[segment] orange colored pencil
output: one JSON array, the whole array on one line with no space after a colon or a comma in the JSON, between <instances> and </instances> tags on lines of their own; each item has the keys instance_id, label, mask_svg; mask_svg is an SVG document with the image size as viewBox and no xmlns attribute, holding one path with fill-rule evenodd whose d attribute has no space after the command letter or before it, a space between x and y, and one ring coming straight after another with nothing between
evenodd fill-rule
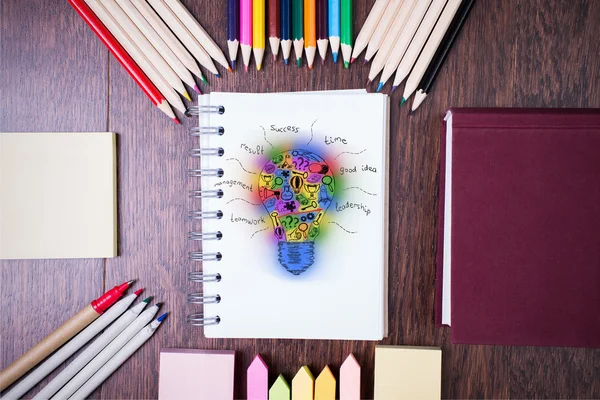
<instances>
[{"instance_id":1,"label":"orange colored pencil","mask_svg":"<svg viewBox=\"0 0 600 400\"><path fill-rule=\"evenodd\" d=\"M175 122L179 124L179 122L165 98L113 36L83 0L68 0L73 7L119 62L155 105Z\"/></svg>"},{"instance_id":2,"label":"orange colored pencil","mask_svg":"<svg viewBox=\"0 0 600 400\"><path fill-rule=\"evenodd\" d=\"M316 27L316 0L304 0L304 41L306 55L309 68L312 68L317 48Z\"/></svg>"}]
</instances>

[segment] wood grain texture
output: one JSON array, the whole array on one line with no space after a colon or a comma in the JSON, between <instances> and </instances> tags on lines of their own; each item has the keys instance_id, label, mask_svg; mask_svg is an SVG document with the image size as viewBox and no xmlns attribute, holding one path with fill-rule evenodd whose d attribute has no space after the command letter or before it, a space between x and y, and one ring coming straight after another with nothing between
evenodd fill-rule
<instances>
[{"instance_id":1,"label":"wood grain texture","mask_svg":"<svg viewBox=\"0 0 600 400\"><path fill-rule=\"evenodd\" d=\"M186 293L200 289L186 281L186 272L201 268L187 261L187 252L197 248L185 238L194 225L186 219L187 211L197 206L186 192L197 187L184 172L198 160L190 160L185 154L194 143L184 128L197 124L197 119L182 118L184 127L174 125L156 109L63 0L3 0L0 4L1 31L0 84L0 130L109 130L118 132L120 257L104 260L0 262L0 304L4 322L0 326L0 364L6 366L106 286L134 277L171 314L151 341L143 347L92 396L97 399L156 398L158 391L158 354L162 347L229 349L236 350L236 398L245 398L245 371L258 351L270 367L270 383L281 371L289 382L301 365L307 364L316 375L328 363L335 376L348 353L353 352L362 367L362 397L373 398L374 343L355 341L261 340L204 339L202 331L184 325L185 316L197 309L185 304ZM392 96L390 188L390 335L381 344L437 345L443 348L443 398L600 398L600 349L584 349L450 345L448 330L435 328L433 321L440 118L449 106L600 107L600 38L597 33L600 16L600 2L592 0L483 0L476 3L427 100L413 117L408 116L409 107L398 108L399 94ZM348 72L328 58L324 66L316 62L313 70L286 67L266 55L262 71L223 73L222 80L207 73L211 91L264 92L361 88L367 78L368 68L355 63ZM221 47L226 48L225 5L221 0L183 1ZM373 1L355 1L355 33L359 30ZM38 304L46 302L41 319ZM51 296L57 284L60 297Z\"/></svg>"}]
</instances>

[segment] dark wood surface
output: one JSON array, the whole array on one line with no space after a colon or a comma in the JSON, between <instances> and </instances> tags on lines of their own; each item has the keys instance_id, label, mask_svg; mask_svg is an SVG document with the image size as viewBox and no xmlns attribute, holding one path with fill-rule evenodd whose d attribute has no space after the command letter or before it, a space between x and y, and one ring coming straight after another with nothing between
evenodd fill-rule
<instances>
[{"instance_id":1,"label":"dark wood surface","mask_svg":"<svg viewBox=\"0 0 600 400\"><path fill-rule=\"evenodd\" d=\"M270 367L271 382L280 371L290 380L301 365L306 364L317 374L328 363L336 376L346 355L352 351L362 366L362 394L365 399L373 396L374 343L354 341L259 340L217 340L204 338L201 330L188 327L183 318L194 309L185 304L185 293L198 288L186 282L186 272L195 269L185 258L192 247L185 238L191 224L184 218L192 203L185 193L193 187L184 174L190 164L185 152L194 143L185 130L198 120L182 118L184 127L175 125L154 107L65 0L1 0L0 5L0 131L113 131L118 133L119 221L119 258L101 260L0 261L0 365L2 369L109 286L134 278L172 314L153 338L92 395L104 399L157 397L159 350L165 347L236 349L236 398L245 398L245 370L255 353L261 353ZM416 115L408 117L408 108L398 108L399 92L392 97L390 183L390 336L381 344L436 345L443 348L443 398L600 398L600 349L584 349L450 345L448 330L435 328L433 318L439 135L442 114L449 106L532 107L600 107L600 0L479 0L447 60L430 95ZM274 63L267 53L263 72L224 72L221 80L209 76L210 90L256 92L362 88L369 70L358 63L348 71L328 60L323 67L317 62L313 71ZM218 43L225 49L225 2L221 0L184 1ZM360 28L373 1L355 1L355 32ZM43 382L30 391L29 397L41 389Z\"/></svg>"}]
</instances>

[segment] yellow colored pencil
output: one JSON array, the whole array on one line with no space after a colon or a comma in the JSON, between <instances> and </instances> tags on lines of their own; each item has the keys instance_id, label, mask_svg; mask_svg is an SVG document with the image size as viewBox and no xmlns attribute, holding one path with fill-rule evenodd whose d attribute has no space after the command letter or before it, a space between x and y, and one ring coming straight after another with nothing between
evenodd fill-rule
<instances>
[{"instance_id":1,"label":"yellow colored pencil","mask_svg":"<svg viewBox=\"0 0 600 400\"><path fill-rule=\"evenodd\" d=\"M257 70L261 70L265 49L266 38L265 25L265 0L253 0L252 5L252 14L253 22L252 26L253 32L253 52Z\"/></svg>"}]
</instances>

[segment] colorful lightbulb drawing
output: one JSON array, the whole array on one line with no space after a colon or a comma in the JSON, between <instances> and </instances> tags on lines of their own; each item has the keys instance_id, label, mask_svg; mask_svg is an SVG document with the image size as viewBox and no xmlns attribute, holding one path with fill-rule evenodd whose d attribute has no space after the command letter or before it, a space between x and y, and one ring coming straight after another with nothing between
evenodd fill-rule
<instances>
[{"instance_id":1,"label":"colorful lightbulb drawing","mask_svg":"<svg viewBox=\"0 0 600 400\"><path fill-rule=\"evenodd\" d=\"M291 149L273 156L264 166L259 177L259 196L268 213L273 225L274 235L278 242L278 258L281 265L292 274L298 275L307 270L314 262L314 242L321 230L325 213L332 202L335 189L335 183L332 170L322 157L310 151L297 149Z\"/></svg>"}]
</instances>

